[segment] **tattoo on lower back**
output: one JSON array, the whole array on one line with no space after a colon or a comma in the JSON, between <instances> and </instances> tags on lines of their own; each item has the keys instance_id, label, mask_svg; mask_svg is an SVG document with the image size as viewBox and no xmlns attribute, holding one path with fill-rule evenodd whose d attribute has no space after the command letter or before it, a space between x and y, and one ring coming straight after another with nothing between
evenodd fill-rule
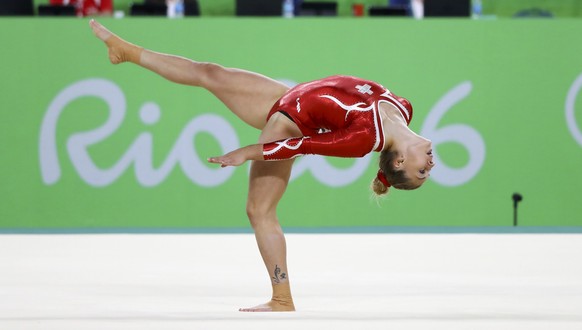
<instances>
[{"instance_id":1,"label":"tattoo on lower back","mask_svg":"<svg viewBox=\"0 0 582 330\"><path fill-rule=\"evenodd\" d=\"M280 268L279 268L277 264L274 271L274 277L273 275L272 280L276 283L280 283L280 280L285 279L286 279L287 276L286 273L282 273Z\"/></svg>"}]
</instances>

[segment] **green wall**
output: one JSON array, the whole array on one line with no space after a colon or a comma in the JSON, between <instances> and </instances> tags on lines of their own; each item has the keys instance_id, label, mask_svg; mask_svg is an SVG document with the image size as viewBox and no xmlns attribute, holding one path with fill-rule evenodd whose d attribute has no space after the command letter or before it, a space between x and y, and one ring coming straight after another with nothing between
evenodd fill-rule
<instances>
[{"instance_id":1,"label":"green wall","mask_svg":"<svg viewBox=\"0 0 582 330\"><path fill-rule=\"evenodd\" d=\"M395 93L410 98L416 111L410 128L434 140L438 163L429 182L417 191L395 191L377 203L367 188L376 171L377 154L361 160L306 157L297 160L293 180L278 212L285 227L414 226L510 226L513 218L511 196L515 191L525 196L519 210L520 226L582 226L582 205L580 197L582 154L582 44L578 43L582 22L573 20L551 21L390 20L316 19L212 19L192 20L141 19L103 20L104 24L131 41L156 50L260 72L275 78L301 82L335 74L357 75L380 82ZM257 140L258 132L243 125L206 91L175 85L133 65L110 66L104 46L94 38L85 19L0 19L2 71L0 109L0 228L221 228L248 227L244 212L249 167L222 169L206 164L205 158Z\"/></svg>"}]
</instances>

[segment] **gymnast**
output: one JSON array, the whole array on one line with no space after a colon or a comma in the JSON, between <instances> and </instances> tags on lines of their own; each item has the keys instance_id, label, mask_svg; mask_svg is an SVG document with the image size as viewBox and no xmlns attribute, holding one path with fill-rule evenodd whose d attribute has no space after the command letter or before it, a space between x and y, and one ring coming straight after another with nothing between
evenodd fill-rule
<instances>
[{"instance_id":1,"label":"gymnast","mask_svg":"<svg viewBox=\"0 0 582 330\"><path fill-rule=\"evenodd\" d=\"M408 100L393 93L378 83L355 77L338 75L300 84L292 88L261 74L234 68L227 68L215 63L193 61L183 57L155 52L125 41L92 19L90 25L95 35L106 44L111 64L131 62L151 71L172 82L203 88L209 91L245 123L261 131L257 144L246 146L223 155L208 158L209 162L223 166L237 166L252 160L246 211L272 286L272 299L264 304L238 310L246 312L295 311L291 292L286 253L286 241L277 216L276 208L286 189L295 157L310 154L340 157L362 157L372 152L379 152L379 169L371 184L372 190L378 195L386 194L390 188L409 190L418 188L427 180L434 165L431 141L413 132L408 126L414 112Z\"/></svg>"}]
</instances>

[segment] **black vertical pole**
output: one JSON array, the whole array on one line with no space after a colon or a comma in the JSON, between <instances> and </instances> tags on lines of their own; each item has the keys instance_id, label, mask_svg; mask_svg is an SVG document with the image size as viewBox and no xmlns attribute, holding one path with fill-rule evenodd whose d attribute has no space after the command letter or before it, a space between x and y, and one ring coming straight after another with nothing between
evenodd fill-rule
<instances>
[{"instance_id":1,"label":"black vertical pole","mask_svg":"<svg viewBox=\"0 0 582 330\"><path fill-rule=\"evenodd\" d=\"M513 226L517 226L518 225L517 212L518 203L523 199L522 195L518 193L514 193L512 196L514 212L513 222Z\"/></svg>"}]
</instances>

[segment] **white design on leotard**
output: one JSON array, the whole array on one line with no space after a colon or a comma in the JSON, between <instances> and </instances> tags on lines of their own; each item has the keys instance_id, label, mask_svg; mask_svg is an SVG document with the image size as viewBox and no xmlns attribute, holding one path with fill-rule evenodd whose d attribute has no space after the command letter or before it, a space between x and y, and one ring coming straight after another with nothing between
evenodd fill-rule
<instances>
[{"instance_id":1,"label":"white design on leotard","mask_svg":"<svg viewBox=\"0 0 582 330\"><path fill-rule=\"evenodd\" d=\"M366 105L367 104L363 102L359 102L352 105L347 105L341 102L341 101L334 97L329 95L323 95L319 96L322 97L327 98L331 100L343 109L346 110L346 115L345 117L346 119L350 111L356 111L365 112L370 111L374 109L374 104L371 105L367 107L362 107L362 105Z\"/></svg>"},{"instance_id":2,"label":"white design on leotard","mask_svg":"<svg viewBox=\"0 0 582 330\"><path fill-rule=\"evenodd\" d=\"M298 150L301 146L303 142L303 139L299 140L299 142L294 146L287 144L288 141L293 139L295 138L287 138L286 140L274 142L278 145L276 147L270 150L262 152L264 156L269 156L274 154L284 148L291 150ZM303 154L297 154L290 158L294 158L298 156L301 156Z\"/></svg>"},{"instance_id":3,"label":"white design on leotard","mask_svg":"<svg viewBox=\"0 0 582 330\"><path fill-rule=\"evenodd\" d=\"M410 114L409 110L396 99L393 97L389 91L388 91L381 95L387 98L393 102L391 103L395 105L402 111L400 111L403 116L407 122L410 122Z\"/></svg>"},{"instance_id":4,"label":"white design on leotard","mask_svg":"<svg viewBox=\"0 0 582 330\"><path fill-rule=\"evenodd\" d=\"M320 97L324 97L330 99L343 109L346 110L346 114L345 118L346 120L350 111L358 111L362 112L373 111L375 114L377 111L376 102L373 102L370 106L364 107L367 104L363 102L359 102L352 105L347 105L342 102L336 98L332 96L328 95L323 95ZM381 125L382 124L378 122L376 114L374 116L375 134L375 142L373 148L370 150L376 150L379 145L380 141L380 134L383 134L383 130Z\"/></svg>"}]
</instances>

